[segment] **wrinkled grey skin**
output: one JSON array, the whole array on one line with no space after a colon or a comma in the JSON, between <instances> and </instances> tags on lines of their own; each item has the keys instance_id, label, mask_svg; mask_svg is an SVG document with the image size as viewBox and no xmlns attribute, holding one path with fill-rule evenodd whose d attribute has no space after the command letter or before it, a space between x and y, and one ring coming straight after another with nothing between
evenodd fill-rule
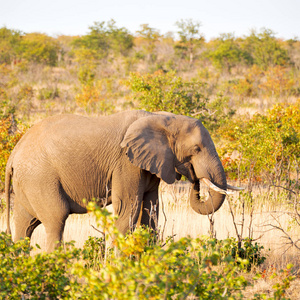
<instances>
[{"instance_id":1,"label":"wrinkled grey skin","mask_svg":"<svg viewBox=\"0 0 300 300\"><path fill-rule=\"evenodd\" d=\"M14 211L15 233L14 240L31 236L34 229L41 223L45 225L48 251L55 249L56 241L61 241L66 219L72 213L87 213L86 206L82 199L102 199L106 197L107 190L111 191L106 204L113 204L114 213L118 215L116 226L124 235L130 228L130 220L135 228L142 207L141 223L155 227L154 223L150 221L148 211L152 205L157 205L156 214L158 214L158 187L161 179L170 185L182 175L186 176L193 185L190 198L192 209L201 214L209 214L219 209L226 196L210 190L210 198L205 202L199 201L199 179L207 178L218 187L226 190L227 186L225 174L211 137L199 120L169 113L151 113L143 111L128 111L109 116L96 118L73 115L61 115L50 117L32 127L21 139L10 156L6 170L6 192L7 204L10 200L10 182L12 177L15 196Z\"/></svg>"}]
</instances>

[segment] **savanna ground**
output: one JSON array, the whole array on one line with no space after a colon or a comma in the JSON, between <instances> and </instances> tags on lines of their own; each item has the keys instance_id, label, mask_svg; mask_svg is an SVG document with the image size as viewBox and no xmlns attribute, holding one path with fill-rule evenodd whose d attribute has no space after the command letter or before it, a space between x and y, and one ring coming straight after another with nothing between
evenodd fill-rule
<instances>
[{"instance_id":1,"label":"savanna ground","mask_svg":"<svg viewBox=\"0 0 300 300\"><path fill-rule=\"evenodd\" d=\"M253 285L247 287L243 294L245 299L262 299L254 295L260 292L273 299L300 298L299 261L300 216L299 211L300 112L300 43L297 39L289 40L278 39L272 30L251 31L247 36L239 37L226 33L209 41L204 40L200 30L200 24L191 20L182 20L177 23L179 39L172 34L160 35L158 30L144 23L136 34L129 33L126 28L118 28L113 21L93 24L85 36L59 36L54 38L40 33L26 33L6 28L0 28L0 161L1 175L0 188L3 192L5 164L11 150L28 127L46 117L57 113L74 113L94 116L105 115L127 109L163 110L200 118L211 134L231 184L245 187L245 191L228 197L221 209L210 218L193 213L188 202L188 184L180 183L171 186L161 185L160 192L161 203L158 224L163 238L178 241L181 237L206 235L219 239L234 237L242 243L247 236L253 242L263 246L262 252L266 259L261 265L254 266L246 276ZM102 236L95 228L96 224L95 217L89 214L69 216L64 236L65 241L76 240L76 247L82 247L88 236ZM284 282L287 273L279 273L289 264L293 264L292 273L296 278L283 288L283 293L274 297L273 285ZM43 250L45 243L42 224L33 234L32 245L39 244ZM6 229L4 212L0 220L1 231ZM252 279L257 273L261 276L256 281ZM3 199L0 206L5 209L5 203Z\"/></svg>"}]
</instances>

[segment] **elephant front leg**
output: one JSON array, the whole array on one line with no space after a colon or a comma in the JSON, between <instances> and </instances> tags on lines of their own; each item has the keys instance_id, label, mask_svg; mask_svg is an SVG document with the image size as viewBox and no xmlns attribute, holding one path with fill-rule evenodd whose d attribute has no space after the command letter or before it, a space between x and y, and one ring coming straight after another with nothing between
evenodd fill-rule
<instances>
[{"instance_id":1,"label":"elephant front leg","mask_svg":"<svg viewBox=\"0 0 300 300\"><path fill-rule=\"evenodd\" d=\"M150 192L145 193L143 201L142 214L141 221L141 225L143 225L147 226L155 231L157 230L158 224L159 208L158 193L158 189L155 190Z\"/></svg>"},{"instance_id":2,"label":"elephant front leg","mask_svg":"<svg viewBox=\"0 0 300 300\"><path fill-rule=\"evenodd\" d=\"M132 231L136 228L145 194L145 191L151 182L151 174L147 172L136 167L126 160L126 165L120 168L113 174L112 179L112 190L111 195L114 212L118 217L116 222L116 226L122 234Z\"/></svg>"},{"instance_id":3,"label":"elephant front leg","mask_svg":"<svg viewBox=\"0 0 300 300\"><path fill-rule=\"evenodd\" d=\"M134 231L136 227L139 217L141 210L142 205L141 207L142 202L137 195L136 199L122 199L119 197L113 197L112 204L113 204L114 214L118 216L118 218L116 222L116 226L119 231L123 234L125 235L126 233Z\"/></svg>"}]
</instances>

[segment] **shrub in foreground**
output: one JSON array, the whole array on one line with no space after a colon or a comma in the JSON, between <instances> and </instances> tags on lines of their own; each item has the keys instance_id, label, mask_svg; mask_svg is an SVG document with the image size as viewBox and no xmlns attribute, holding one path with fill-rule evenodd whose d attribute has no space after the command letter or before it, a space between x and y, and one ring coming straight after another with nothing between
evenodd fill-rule
<instances>
[{"instance_id":1,"label":"shrub in foreground","mask_svg":"<svg viewBox=\"0 0 300 300\"><path fill-rule=\"evenodd\" d=\"M71 281L71 277L68 271L72 266L73 262L79 259L80 250L70 246L64 250L60 248L50 254L42 253L30 257L30 252L32 248L28 239L13 243L10 236L0 232L0 299L20 299L23 294L30 299L55 299L68 297L68 293L65 290L65 286L69 285Z\"/></svg>"},{"instance_id":2,"label":"shrub in foreground","mask_svg":"<svg viewBox=\"0 0 300 300\"><path fill-rule=\"evenodd\" d=\"M111 240L117 251L109 251L103 255L104 245L104 239L98 239L90 238L82 250L77 249L72 245L66 245L64 251L61 247L49 254L42 253L30 256L31 248L27 239L13 244L10 236L0 233L0 299L18 299L22 297L26 299L163 299L242 299L244 289L249 283L242 274L247 271L249 261L238 256L232 257L232 251L236 245L233 240L218 241L208 238L183 238L176 242L169 241L163 247L152 238L153 233L142 227L137 228L133 233L127 236L121 235L114 226L115 219L106 211L89 204L88 208L94 212L102 229ZM288 271L282 283L274 286L274 298L268 299L284 299L285 291L289 286L294 277ZM266 299L265 295L255 295L256 299Z\"/></svg>"}]
</instances>

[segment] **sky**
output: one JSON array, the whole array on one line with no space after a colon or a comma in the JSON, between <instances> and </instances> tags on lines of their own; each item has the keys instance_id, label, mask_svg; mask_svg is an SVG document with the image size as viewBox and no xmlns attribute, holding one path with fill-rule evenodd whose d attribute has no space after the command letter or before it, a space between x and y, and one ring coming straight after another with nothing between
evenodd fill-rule
<instances>
[{"instance_id":1,"label":"sky","mask_svg":"<svg viewBox=\"0 0 300 300\"><path fill-rule=\"evenodd\" d=\"M52 36L63 35L83 35L88 33L89 29L95 22L109 21L114 18L117 27L125 27L133 34L140 29L140 24L149 24L149 26L158 30L163 34L170 32L177 33L176 21L190 19L201 24L200 30L207 40L218 37L221 33L232 33L237 37L248 36L252 28L259 31L263 28L267 28L273 30L278 38L289 39L296 37L300 38L300 0L179 0L151 0L145 1L139 0L32 0L0 0L0 27L5 26L10 29L16 29L27 33L34 32L45 33Z\"/></svg>"}]
</instances>

